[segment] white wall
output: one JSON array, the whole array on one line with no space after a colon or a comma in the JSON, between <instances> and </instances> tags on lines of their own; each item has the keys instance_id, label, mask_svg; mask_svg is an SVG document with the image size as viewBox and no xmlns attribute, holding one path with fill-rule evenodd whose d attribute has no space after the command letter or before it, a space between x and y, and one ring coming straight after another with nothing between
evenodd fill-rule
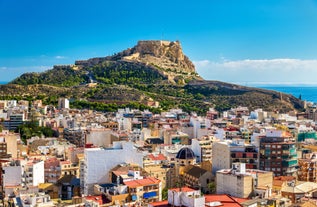
<instances>
[{"instance_id":1,"label":"white wall","mask_svg":"<svg viewBox=\"0 0 317 207\"><path fill-rule=\"evenodd\" d=\"M4 185L5 186L13 186L20 185L22 180L22 167L20 166L5 166L3 167L4 173L3 177Z\"/></svg>"},{"instance_id":2,"label":"white wall","mask_svg":"<svg viewBox=\"0 0 317 207\"><path fill-rule=\"evenodd\" d=\"M228 144L225 142L214 142L212 146L212 173L214 174L219 170L223 169L227 169L231 168L230 163L230 150Z\"/></svg>"},{"instance_id":3,"label":"white wall","mask_svg":"<svg viewBox=\"0 0 317 207\"><path fill-rule=\"evenodd\" d=\"M139 152L133 148L133 143L129 142L116 142L115 141L116 149L109 149L93 148L85 149L84 154L85 158L85 165L86 167L84 173L85 173L84 178L84 192L87 196L93 189L91 185L98 183L98 184L109 182L109 171L114 167L118 165L123 163L136 164L143 167L143 154ZM121 149L116 145L119 143L121 143L122 147Z\"/></svg>"},{"instance_id":4,"label":"white wall","mask_svg":"<svg viewBox=\"0 0 317 207\"><path fill-rule=\"evenodd\" d=\"M199 162L201 162L201 156L202 158L201 151L201 147L199 141L196 139L192 139L191 149L192 149L195 155L195 156L199 156Z\"/></svg>"},{"instance_id":5,"label":"white wall","mask_svg":"<svg viewBox=\"0 0 317 207\"><path fill-rule=\"evenodd\" d=\"M33 186L36 186L40 184L40 183L44 183L45 182L44 177L44 161L40 161L40 162L33 164Z\"/></svg>"}]
</instances>

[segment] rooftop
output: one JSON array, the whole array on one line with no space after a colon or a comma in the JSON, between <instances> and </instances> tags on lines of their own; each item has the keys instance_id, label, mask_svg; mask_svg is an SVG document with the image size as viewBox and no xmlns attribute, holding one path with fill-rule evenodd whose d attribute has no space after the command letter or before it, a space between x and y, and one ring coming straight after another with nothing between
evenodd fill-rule
<instances>
[{"instance_id":1,"label":"rooftop","mask_svg":"<svg viewBox=\"0 0 317 207\"><path fill-rule=\"evenodd\" d=\"M216 207L214 206L231 207L239 207L243 206L239 203L248 200L246 199L235 198L225 194L219 194L217 195L205 195L205 206L211 206Z\"/></svg>"},{"instance_id":2,"label":"rooftop","mask_svg":"<svg viewBox=\"0 0 317 207\"><path fill-rule=\"evenodd\" d=\"M176 156L177 159L195 159L195 155L193 151L189 148L188 147L185 147L181 148L178 152Z\"/></svg>"},{"instance_id":3,"label":"rooftop","mask_svg":"<svg viewBox=\"0 0 317 207\"><path fill-rule=\"evenodd\" d=\"M178 188L174 188L170 189L171 191L178 192L192 192L197 190L190 188L186 186L184 187Z\"/></svg>"},{"instance_id":4,"label":"rooftop","mask_svg":"<svg viewBox=\"0 0 317 207\"><path fill-rule=\"evenodd\" d=\"M148 177L148 178L136 180L128 181L126 181L123 183L131 188L132 186L132 188L141 186L145 186L150 185L159 184L161 181L153 177Z\"/></svg>"},{"instance_id":5,"label":"rooftop","mask_svg":"<svg viewBox=\"0 0 317 207\"><path fill-rule=\"evenodd\" d=\"M167 158L162 154L149 154L148 157L152 160L166 160Z\"/></svg>"}]
</instances>

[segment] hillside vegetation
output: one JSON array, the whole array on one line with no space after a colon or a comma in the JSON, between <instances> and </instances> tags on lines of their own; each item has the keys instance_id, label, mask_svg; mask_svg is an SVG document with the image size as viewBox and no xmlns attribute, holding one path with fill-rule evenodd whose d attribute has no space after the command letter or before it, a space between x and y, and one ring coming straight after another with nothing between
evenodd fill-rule
<instances>
[{"instance_id":1,"label":"hillside vegetation","mask_svg":"<svg viewBox=\"0 0 317 207\"><path fill-rule=\"evenodd\" d=\"M220 111L239 106L246 106L251 109L262 108L266 110L272 110L287 111L296 109L302 111L302 102L293 96L273 91L242 86L216 81L205 81L197 74L193 65L188 58L183 54L179 43L154 41L140 41L137 46L114 55L102 58L93 58L88 60L76 61L74 65L56 66L52 69L41 73L27 73L20 76L7 85L0 86L0 96L4 98L29 99L42 99L47 103L55 103L58 97L66 97L71 99L74 107L85 108L107 111L113 111L120 107L132 106L143 109L148 108L156 111L179 107L189 112L195 111L203 115L209 107L214 107ZM146 105L156 101L161 104L157 110Z\"/></svg>"}]
</instances>

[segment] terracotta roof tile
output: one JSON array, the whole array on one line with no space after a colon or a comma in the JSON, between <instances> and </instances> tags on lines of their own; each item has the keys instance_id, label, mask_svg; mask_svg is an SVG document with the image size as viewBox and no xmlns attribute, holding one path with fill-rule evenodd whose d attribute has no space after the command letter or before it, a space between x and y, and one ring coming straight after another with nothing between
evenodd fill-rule
<instances>
[{"instance_id":1,"label":"terracotta roof tile","mask_svg":"<svg viewBox=\"0 0 317 207\"><path fill-rule=\"evenodd\" d=\"M147 156L152 160L167 160L167 159L163 154L153 155L155 154L151 154Z\"/></svg>"},{"instance_id":2,"label":"terracotta roof tile","mask_svg":"<svg viewBox=\"0 0 317 207\"><path fill-rule=\"evenodd\" d=\"M148 177L148 178L136 180L128 181L126 181L123 183L129 187L133 187L131 188L142 186L152 185L155 184L159 184L161 181L153 177Z\"/></svg>"},{"instance_id":3,"label":"terracotta roof tile","mask_svg":"<svg viewBox=\"0 0 317 207\"><path fill-rule=\"evenodd\" d=\"M169 189L176 192L181 192L179 191L186 192L190 192L195 191L197 190L187 187L183 187L179 188L175 188Z\"/></svg>"}]
</instances>

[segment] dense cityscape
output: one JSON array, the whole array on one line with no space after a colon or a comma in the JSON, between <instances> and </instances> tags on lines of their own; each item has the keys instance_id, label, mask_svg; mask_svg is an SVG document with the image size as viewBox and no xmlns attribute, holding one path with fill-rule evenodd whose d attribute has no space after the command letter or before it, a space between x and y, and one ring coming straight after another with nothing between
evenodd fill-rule
<instances>
[{"instance_id":1,"label":"dense cityscape","mask_svg":"<svg viewBox=\"0 0 317 207\"><path fill-rule=\"evenodd\" d=\"M212 108L203 116L184 112L180 109L172 109L157 115L147 110L143 111L126 108L114 112L108 113L70 108L68 98L59 98L57 106L44 105L41 100L27 101L6 100L0 101L2 128L0 136L1 162L1 197L3 206L165 206L254 206L261 205L288 206L312 200L316 197L317 189L316 177L317 173L316 145L316 106L306 103L306 112L298 113L294 111L287 113L272 112L259 109L251 111L246 107L241 106L220 113Z\"/></svg>"},{"instance_id":2,"label":"dense cityscape","mask_svg":"<svg viewBox=\"0 0 317 207\"><path fill-rule=\"evenodd\" d=\"M127 1L82 0L26 1L0 0L0 207L317 207L317 20L317 0L273 0L257 1L251 0L151 1L147 0Z\"/></svg>"}]
</instances>

